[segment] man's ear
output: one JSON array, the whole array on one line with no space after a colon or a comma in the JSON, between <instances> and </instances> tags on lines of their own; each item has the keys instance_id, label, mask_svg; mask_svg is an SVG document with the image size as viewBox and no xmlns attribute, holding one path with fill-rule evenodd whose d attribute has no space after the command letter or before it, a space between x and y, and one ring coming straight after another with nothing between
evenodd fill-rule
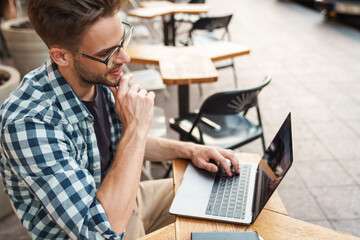
<instances>
[{"instance_id":1,"label":"man's ear","mask_svg":"<svg viewBox=\"0 0 360 240\"><path fill-rule=\"evenodd\" d=\"M59 66L65 67L70 65L70 63L72 60L72 56L69 52L64 49L57 47L52 47L51 49L50 47L49 53L54 62Z\"/></svg>"}]
</instances>

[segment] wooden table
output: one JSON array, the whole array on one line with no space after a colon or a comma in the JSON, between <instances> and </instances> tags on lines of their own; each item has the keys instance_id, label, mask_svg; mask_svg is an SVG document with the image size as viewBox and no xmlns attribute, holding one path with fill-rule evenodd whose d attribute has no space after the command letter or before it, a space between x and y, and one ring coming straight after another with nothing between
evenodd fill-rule
<instances>
[{"instance_id":1,"label":"wooden table","mask_svg":"<svg viewBox=\"0 0 360 240\"><path fill-rule=\"evenodd\" d=\"M140 8L130 10L126 13L130 16L142 18L153 18L161 16L163 20L164 42L165 46L171 45L175 46L175 38L176 38L174 14L180 13L189 14L198 14L205 13L209 10L206 4L198 4L178 3L174 3L167 1L152 1L148 2L144 2L140 3Z\"/></svg>"},{"instance_id":2,"label":"wooden table","mask_svg":"<svg viewBox=\"0 0 360 240\"><path fill-rule=\"evenodd\" d=\"M150 64L159 65L161 74L164 84L171 85L178 85L178 96L179 116L183 116L189 113L189 84L214 82L218 79L217 70L212 62L232 58L250 53L249 48L236 43L224 41L219 41L197 46L181 47L165 46L142 44L137 44L129 46L126 51L131 58L131 63Z\"/></svg>"},{"instance_id":3,"label":"wooden table","mask_svg":"<svg viewBox=\"0 0 360 240\"><path fill-rule=\"evenodd\" d=\"M240 231L257 231L262 238L266 240L293 240L297 239L316 240L322 239L331 240L360 240L360 238L343 233L330 229L302 221L289 217L281 199L276 190L273 195L253 225L247 226L225 223L180 217L176 217L176 222L154 232L139 239L142 240L190 240L191 232L216 232L225 231L229 232ZM174 160L173 165L174 188L176 192L180 184L188 162L185 160ZM256 154L239 153L237 158L241 161L248 161L257 162L260 160L260 156Z\"/></svg>"}]
</instances>

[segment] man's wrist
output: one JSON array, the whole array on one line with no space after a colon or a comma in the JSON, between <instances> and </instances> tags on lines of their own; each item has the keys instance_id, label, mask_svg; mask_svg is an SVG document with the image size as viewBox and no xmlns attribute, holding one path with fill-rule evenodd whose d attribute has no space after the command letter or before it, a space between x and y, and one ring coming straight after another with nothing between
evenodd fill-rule
<instances>
[{"instance_id":1,"label":"man's wrist","mask_svg":"<svg viewBox=\"0 0 360 240\"><path fill-rule=\"evenodd\" d=\"M182 149L186 150L184 152L184 158L189 159L190 159L190 160L194 158L195 153L196 153L199 146L200 145L191 142L187 142L185 148Z\"/></svg>"}]
</instances>

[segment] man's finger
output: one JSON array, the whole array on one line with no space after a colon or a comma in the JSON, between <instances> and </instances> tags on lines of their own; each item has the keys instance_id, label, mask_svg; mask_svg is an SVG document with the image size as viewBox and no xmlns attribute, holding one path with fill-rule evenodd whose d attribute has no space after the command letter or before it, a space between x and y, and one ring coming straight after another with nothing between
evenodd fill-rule
<instances>
[{"instance_id":1,"label":"man's finger","mask_svg":"<svg viewBox=\"0 0 360 240\"><path fill-rule=\"evenodd\" d=\"M140 94L144 96L145 96L149 93L144 89L140 89L138 92L138 94Z\"/></svg>"},{"instance_id":2,"label":"man's finger","mask_svg":"<svg viewBox=\"0 0 360 240\"><path fill-rule=\"evenodd\" d=\"M108 87L114 96L115 97L117 93L117 88L115 87L108 86Z\"/></svg>"},{"instance_id":3,"label":"man's finger","mask_svg":"<svg viewBox=\"0 0 360 240\"><path fill-rule=\"evenodd\" d=\"M229 162L228 163L227 158L218 151L214 151L213 158L215 160L221 164L228 176L232 176L232 175Z\"/></svg>"},{"instance_id":4,"label":"man's finger","mask_svg":"<svg viewBox=\"0 0 360 240\"><path fill-rule=\"evenodd\" d=\"M205 162L202 168L210 172L216 172L218 171L218 167L214 164L210 162L206 162L206 164Z\"/></svg>"},{"instance_id":5,"label":"man's finger","mask_svg":"<svg viewBox=\"0 0 360 240\"><path fill-rule=\"evenodd\" d=\"M136 93L137 93L142 89L140 85L136 83L135 83L131 85L129 91Z\"/></svg>"},{"instance_id":6,"label":"man's finger","mask_svg":"<svg viewBox=\"0 0 360 240\"><path fill-rule=\"evenodd\" d=\"M151 92L148 92L147 97L152 99L153 101L155 98L155 93L153 91L149 91Z\"/></svg>"},{"instance_id":7,"label":"man's finger","mask_svg":"<svg viewBox=\"0 0 360 240\"><path fill-rule=\"evenodd\" d=\"M234 152L230 149L222 149L222 153L226 158L230 160L231 164L234 168L237 174L238 172L238 175L240 171L239 170L239 162Z\"/></svg>"},{"instance_id":8,"label":"man's finger","mask_svg":"<svg viewBox=\"0 0 360 240\"><path fill-rule=\"evenodd\" d=\"M118 89L118 93L122 96L125 96L128 91L129 87L128 88L129 82L133 77L131 74L127 74L129 75L125 75L120 78Z\"/></svg>"}]
</instances>

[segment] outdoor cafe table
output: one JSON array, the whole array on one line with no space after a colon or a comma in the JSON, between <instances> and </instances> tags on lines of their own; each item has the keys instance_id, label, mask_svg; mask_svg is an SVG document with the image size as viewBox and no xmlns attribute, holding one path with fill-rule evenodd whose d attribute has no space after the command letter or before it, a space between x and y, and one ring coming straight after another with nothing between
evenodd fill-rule
<instances>
[{"instance_id":1,"label":"outdoor cafe table","mask_svg":"<svg viewBox=\"0 0 360 240\"><path fill-rule=\"evenodd\" d=\"M131 63L148 64L159 65L160 69L160 73L164 83L168 85L178 85L178 96L179 116L183 116L189 113L189 84L202 83L217 82L218 74L213 62L230 58L232 58L251 53L248 47L233 42L219 41L197 46L179 47L144 44L137 44L129 46L126 50L127 54L131 57Z\"/></svg>"},{"instance_id":2,"label":"outdoor cafe table","mask_svg":"<svg viewBox=\"0 0 360 240\"><path fill-rule=\"evenodd\" d=\"M132 9L126 13L130 16L142 18L149 19L161 16L163 20L164 45L171 45L175 46L175 38L176 38L174 14L180 13L189 14L196 14L207 13L208 9L207 4L199 4L179 3L175 3L167 1L150 1L146 2L140 2L140 8Z\"/></svg>"},{"instance_id":3,"label":"outdoor cafe table","mask_svg":"<svg viewBox=\"0 0 360 240\"><path fill-rule=\"evenodd\" d=\"M324 239L329 240L360 240L360 238L353 236L327 228L299 220L289 217L281 199L276 190L253 225L247 226L211 221L182 217L176 217L176 222L138 239L139 240L191 240L191 232L230 232L257 231L260 236L265 240L314 240ZM188 163L188 160L173 160L173 172L174 188L175 194L179 187ZM237 153L238 161L247 161L256 162L260 161L260 156L256 154L244 153Z\"/></svg>"}]
</instances>

